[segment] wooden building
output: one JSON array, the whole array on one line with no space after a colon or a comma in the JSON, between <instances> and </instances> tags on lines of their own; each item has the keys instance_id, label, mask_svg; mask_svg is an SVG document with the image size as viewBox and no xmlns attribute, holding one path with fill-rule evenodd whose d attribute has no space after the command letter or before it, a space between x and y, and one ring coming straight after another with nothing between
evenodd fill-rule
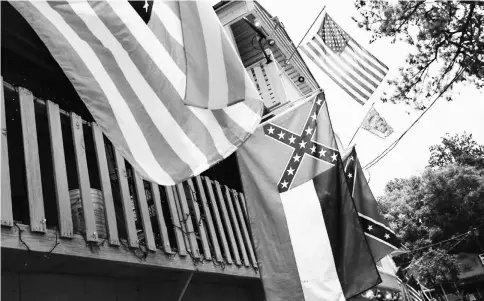
<instances>
[{"instance_id":1,"label":"wooden building","mask_svg":"<svg viewBox=\"0 0 484 301\"><path fill-rule=\"evenodd\" d=\"M2 80L1 103L1 227L2 301L87 300L264 300L248 223L237 163L233 155L202 174L176 186L164 187L143 180L119 154L101 131L65 75L31 27L7 1L1 1L1 70ZM269 111L276 109L282 102L319 90L317 84L282 26L258 2L219 2L214 7L249 73L252 77ZM253 43L260 38L251 25L261 23L259 29L266 37L261 49ZM270 50L277 63L268 64L263 49ZM292 55L291 62L284 61Z\"/></svg>"}]
</instances>

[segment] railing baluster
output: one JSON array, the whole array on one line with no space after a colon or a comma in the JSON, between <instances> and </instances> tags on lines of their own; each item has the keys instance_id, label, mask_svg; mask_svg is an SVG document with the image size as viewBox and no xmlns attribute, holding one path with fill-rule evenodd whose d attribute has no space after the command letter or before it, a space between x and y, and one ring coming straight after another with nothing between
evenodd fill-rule
<instances>
[{"instance_id":1,"label":"railing baluster","mask_svg":"<svg viewBox=\"0 0 484 301\"><path fill-rule=\"evenodd\" d=\"M155 183L150 181L150 185L152 190L152 195L159 228L163 250L167 253L172 253L168 235L168 232L166 224L163 213L162 204L161 206L160 187Z\"/></svg>"},{"instance_id":2,"label":"railing baluster","mask_svg":"<svg viewBox=\"0 0 484 301\"><path fill-rule=\"evenodd\" d=\"M208 206L207 199L201 178L200 176L196 176L195 181L196 185L198 188L200 194L201 204L204 213L209 235L210 237L214 252L215 252L215 257L217 261L222 262L223 258L221 253L219 243L215 231L214 224L210 210Z\"/></svg>"},{"instance_id":3,"label":"railing baluster","mask_svg":"<svg viewBox=\"0 0 484 301\"><path fill-rule=\"evenodd\" d=\"M116 220L116 215L114 206L113 197L109 172L104 141L102 132L96 124L92 123L91 125L95 149L96 156L100 179L101 185L101 189L103 193L103 197L105 210L105 216L107 225L107 229L109 237L109 244L119 246L119 238Z\"/></svg>"},{"instance_id":4,"label":"railing baluster","mask_svg":"<svg viewBox=\"0 0 484 301\"><path fill-rule=\"evenodd\" d=\"M134 176L135 189L137 197L139 209L140 209L141 220L145 236L146 244L149 250L156 251L156 246L152 227L149 212L147 203L146 194L143 181L137 172L133 172Z\"/></svg>"},{"instance_id":5,"label":"railing baluster","mask_svg":"<svg viewBox=\"0 0 484 301\"><path fill-rule=\"evenodd\" d=\"M248 230L249 224L245 225L248 221L248 219L246 219L242 210L240 204L242 200L238 197L239 193L235 190L232 190L233 200L235 204L235 206L239 219L240 225L241 223L242 232L244 237L246 248L249 254L252 263L254 267L258 267L253 248L250 235L249 236Z\"/></svg>"},{"instance_id":6,"label":"railing baluster","mask_svg":"<svg viewBox=\"0 0 484 301\"><path fill-rule=\"evenodd\" d=\"M218 231L219 232L222 245L224 254L228 264L234 263L233 262L228 245L228 244L224 228L222 224L216 199L214 193L213 189L212 182L208 177L204 177L210 200L210 204L214 213L215 220Z\"/></svg>"},{"instance_id":7,"label":"railing baluster","mask_svg":"<svg viewBox=\"0 0 484 301\"><path fill-rule=\"evenodd\" d=\"M218 197L219 203L219 205L222 211L222 217L226 227L228 234L232 251L233 254L235 258L235 262L237 265L241 265L241 262L233 231L226 207L221 187L218 181L214 181Z\"/></svg>"},{"instance_id":8,"label":"railing baluster","mask_svg":"<svg viewBox=\"0 0 484 301\"><path fill-rule=\"evenodd\" d=\"M91 195L91 189L88 170L87 167L87 162L84 137L83 132L83 124L81 118L76 114L72 112L71 115L71 125L74 144L76 166L78 178L80 195L83 211L83 215L85 227L86 241L98 241L98 234L96 230L93 201Z\"/></svg>"},{"instance_id":9,"label":"railing baluster","mask_svg":"<svg viewBox=\"0 0 484 301\"><path fill-rule=\"evenodd\" d=\"M200 258L200 255L197 242L191 217L184 189L183 183L176 185L176 189L178 193L178 197L180 208L179 206L181 216L180 218L182 222L182 229L184 228L185 233L188 238L191 249L191 253L194 258Z\"/></svg>"},{"instance_id":10,"label":"railing baluster","mask_svg":"<svg viewBox=\"0 0 484 301\"><path fill-rule=\"evenodd\" d=\"M30 224L31 231L38 232L46 232L46 223L44 211L43 197L40 166L38 144L35 119L34 102L33 96L31 92L24 88L19 88L19 93L21 120L24 151L26 174L26 180L28 200L29 204Z\"/></svg>"},{"instance_id":11,"label":"railing baluster","mask_svg":"<svg viewBox=\"0 0 484 301\"><path fill-rule=\"evenodd\" d=\"M186 256L187 255L184 237L181 226L176 204L177 202L175 199L174 186L165 186L165 190L168 200L168 204L172 221L173 226L178 249L178 254L182 256Z\"/></svg>"},{"instance_id":12,"label":"railing baluster","mask_svg":"<svg viewBox=\"0 0 484 301\"><path fill-rule=\"evenodd\" d=\"M246 203L245 197L243 193L239 192L240 203L241 203L243 210L245 218L247 223L249 223L249 219L248 214Z\"/></svg>"},{"instance_id":13,"label":"railing baluster","mask_svg":"<svg viewBox=\"0 0 484 301\"><path fill-rule=\"evenodd\" d=\"M209 260L211 259L211 255L204 223L203 222L198 201L199 201L196 192L192 179L188 179L187 182L191 191L192 196L190 199L190 204L193 209L195 215L195 219L197 222L196 226L200 235L201 243L202 241L203 252L205 259Z\"/></svg>"},{"instance_id":14,"label":"railing baluster","mask_svg":"<svg viewBox=\"0 0 484 301\"><path fill-rule=\"evenodd\" d=\"M58 213L58 217L61 237L67 237L71 238L73 235L73 227L71 207L68 188L67 175L65 156L62 134L61 122L59 110L59 106L51 101L46 101L48 122L51 142L51 150L53 163L54 179L54 183Z\"/></svg>"},{"instance_id":15,"label":"railing baluster","mask_svg":"<svg viewBox=\"0 0 484 301\"><path fill-rule=\"evenodd\" d=\"M137 247L139 246L133 211L133 204L130 197L126 167L124 158L120 154L116 149L115 151L115 157L117 169L117 175L119 183L121 200L123 209L124 216L125 220L128 243L130 247Z\"/></svg>"},{"instance_id":16,"label":"railing baluster","mask_svg":"<svg viewBox=\"0 0 484 301\"><path fill-rule=\"evenodd\" d=\"M8 148L7 134L5 105L3 79L1 77L1 85L0 89L1 97L1 106L0 110L1 120L1 127L2 133L0 150L1 152L1 218L1 226L13 226L12 196L11 192L10 175L9 165Z\"/></svg>"},{"instance_id":17,"label":"railing baluster","mask_svg":"<svg viewBox=\"0 0 484 301\"><path fill-rule=\"evenodd\" d=\"M224 185L225 195L225 199L228 205L229 211L230 216L233 222L233 226L235 230L235 235L237 239L240 250L241 251L244 265L249 266L250 266L249 260L248 257L240 229L235 211L231 193L228 187Z\"/></svg>"},{"instance_id":18,"label":"railing baluster","mask_svg":"<svg viewBox=\"0 0 484 301\"><path fill-rule=\"evenodd\" d=\"M181 208L180 199L176 186L172 186L173 195L175 202L174 202L176 209L176 214L178 215L178 219L180 223L179 229L181 230L184 244L187 249L188 249L187 252L191 252L190 242L189 240L184 216Z\"/></svg>"}]
</instances>

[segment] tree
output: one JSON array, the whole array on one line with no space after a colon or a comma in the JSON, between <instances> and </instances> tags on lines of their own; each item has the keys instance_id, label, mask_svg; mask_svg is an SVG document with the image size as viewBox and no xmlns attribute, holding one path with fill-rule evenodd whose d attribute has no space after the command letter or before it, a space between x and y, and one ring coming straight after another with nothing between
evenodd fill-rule
<instances>
[{"instance_id":1,"label":"tree","mask_svg":"<svg viewBox=\"0 0 484 301\"><path fill-rule=\"evenodd\" d=\"M429 162L429 167L443 167L453 163L457 163L461 165L466 165L475 166L480 169L484 169L484 145L480 145L472 139L472 134L467 134L465 133L461 135L455 134L453 137L448 134L444 137L442 137L442 143L437 145L430 146L431 155Z\"/></svg>"},{"instance_id":2,"label":"tree","mask_svg":"<svg viewBox=\"0 0 484 301\"><path fill-rule=\"evenodd\" d=\"M380 209L398 236L411 252L402 256L398 260L405 265L410 265L420 282L429 287L433 287L455 280L464 267L459 265L454 254L460 252L482 253L477 242L484 240L484 169L478 164L468 164L468 162L480 162L476 158L483 155L483 146L479 145L473 140L470 134L443 137L442 144L431 147L432 154L430 160L434 168L427 168L421 175L403 179L395 179L389 182L386 186L384 195L378 199Z\"/></svg>"},{"instance_id":3,"label":"tree","mask_svg":"<svg viewBox=\"0 0 484 301\"><path fill-rule=\"evenodd\" d=\"M409 54L406 61L407 65L399 70L399 77L388 82L396 89L393 95L384 94L381 100L386 101L390 98L394 102L414 103L417 108L424 109L421 99L429 99L442 92L451 101L450 91L455 83L463 81L469 82L479 88L484 87L484 2L474 1L398 1L397 5L389 1L378 1L356 0L356 6L360 13L361 19L355 20L360 27L373 32L372 41L384 37L390 37L393 42L400 40L415 46L415 52Z\"/></svg>"}]
</instances>

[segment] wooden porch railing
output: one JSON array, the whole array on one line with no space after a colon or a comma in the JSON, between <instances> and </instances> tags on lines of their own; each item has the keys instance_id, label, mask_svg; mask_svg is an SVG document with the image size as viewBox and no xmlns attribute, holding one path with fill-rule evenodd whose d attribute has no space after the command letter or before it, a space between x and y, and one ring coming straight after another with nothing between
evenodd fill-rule
<instances>
[{"instance_id":1,"label":"wooden porch railing","mask_svg":"<svg viewBox=\"0 0 484 301\"><path fill-rule=\"evenodd\" d=\"M2 248L28 249L34 251L153 265L155 266L229 274L257 278L257 264L250 235L244 195L207 177L196 176L181 184L170 187L165 187L143 180L111 145L96 124L87 122L74 113L62 111L56 103L38 99L27 89L14 87L2 80L1 103L1 125L2 129L1 146L1 202ZM10 175L9 162L9 152L22 150L8 148L4 88L11 93L18 93L28 207L29 224L14 221ZM82 206L83 228L81 234L74 226L68 179L68 167L66 161L65 145L67 134L61 125L61 116L69 119L73 146L78 190ZM52 161L52 179L43 179L40 160L35 105L36 101L44 104L46 109ZM86 129L91 131L94 147L96 170L104 208L104 216L96 216L95 201L91 192L92 188L85 139ZM58 219L53 227L47 227L43 190L43 181L52 181L55 188L55 199ZM105 238L98 229L99 218L104 218L106 233ZM138 252L144 256L132 256ZM51 249L54 239L56 245Z\"/></svg>"}]
</instances>

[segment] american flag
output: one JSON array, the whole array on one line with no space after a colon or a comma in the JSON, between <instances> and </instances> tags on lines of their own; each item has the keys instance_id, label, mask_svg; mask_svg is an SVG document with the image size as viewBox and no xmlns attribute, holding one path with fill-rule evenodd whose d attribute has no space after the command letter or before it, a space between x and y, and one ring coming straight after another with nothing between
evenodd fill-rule
<instances>
[{"instance_id":1,"label":"american flag","mask_svg":"<svg viewBox=\"0 0 484 301\"><path fill-rule=\"evenodd\" d=\"M130 3L126 1L53 1L34 0L10 2L28 22L40 37L72 83L81 98L100 127L126 159L145 177L163 185L172 185L200 173L234 152L258 126L263 107L262 102L242 63L211 6L205 1L163 1Z\"/></svg>"},{"instance_id":2,"label":"american flag","mask_svg":"<svg viewBox=\"0 0 484 301\"><path fill-rule=\"evenodd\" d=\"M330 78L355 100L361 104L366 103L388 72L388 67L378 59L361 46L352 38L326 13L317 34L308 42L301 47L301 50Z\"/></svg>"}]
</instances>

